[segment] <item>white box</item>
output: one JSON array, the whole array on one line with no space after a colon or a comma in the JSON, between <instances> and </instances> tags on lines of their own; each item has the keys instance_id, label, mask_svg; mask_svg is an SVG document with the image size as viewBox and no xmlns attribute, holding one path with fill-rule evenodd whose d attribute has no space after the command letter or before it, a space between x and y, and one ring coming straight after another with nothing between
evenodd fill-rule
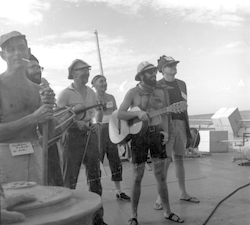
<instances>
[{"instance_id":1,"label":"white box","mask_svg":"<svg viewBox=\"0 0 250 225\"><path fill-rule=\"evenodd\" d=\"M223 130L223 127L220 119L227 110L227 108L221 108L211 117L215 130L219 131Z\"/></svg>"},{"instance_id":2,"label":"white box","mask_svg":"<svg viewBox=\"0 0 250 225\"><path fill-rule=\"evenodd\" d=\"M221 141L226 140L228 140L228 131L223 131L205 130L201 130L199 131L200 135L200 138L199 151L204 152L217 153L221 153L228 152L228 143L224 143Z\"/></svg>"},{"instance_id":3,"label":"white box","mask_svg":"<svg viewBox=\"0 0 250 225\"><path fill-rule=\"evenodd\" d=\"M238 136L238 132L240 127L242 126L242 122L240 122L241 118L240 112L239 112L238 108L228 108L223 114L220 118L222 126L223 126L223 130L227 130L230 135L234 136Z\"/></svg>"}]
</instances>

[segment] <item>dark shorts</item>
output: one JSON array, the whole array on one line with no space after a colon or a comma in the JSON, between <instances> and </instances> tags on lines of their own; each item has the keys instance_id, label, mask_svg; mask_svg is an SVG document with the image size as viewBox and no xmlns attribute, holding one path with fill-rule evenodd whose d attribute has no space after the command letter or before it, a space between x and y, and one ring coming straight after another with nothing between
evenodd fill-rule
<instances>
[{"instance_id":1,"label":"dark shorts","mask_svg":"<svg viewBox=\"0 0 250 225\"><path fill-rule=\"evenodd\" d=\"M165 145L162 145L163 135L159 132L163 130L162 129L161 125L156 125L158 126L144 127L143 127L141 131L137 134L133 135L131 141L131 145L132 163L135 164L139 164L143 163L147 161L148 153L149 149L150 150L150 154L152 158L159 158L163 159L167 157L165 149Z\"/></svg>"}]
</instances>

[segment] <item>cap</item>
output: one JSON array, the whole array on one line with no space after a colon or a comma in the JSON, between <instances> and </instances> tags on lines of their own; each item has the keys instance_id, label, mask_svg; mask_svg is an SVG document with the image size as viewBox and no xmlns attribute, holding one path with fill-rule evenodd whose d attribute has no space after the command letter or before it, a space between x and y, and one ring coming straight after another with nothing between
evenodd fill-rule
<instances>
[{"instance_id":1,"label":"cap","mask_svg":"<svg viewBox=\"0 0 250 225\"><path fill-rule=\"evenodd\" d=\"M38 59L33 55L31 53L29 60L37 61L39 63Z\"/></svg>"},{"instance_id":2,"label":"cap","mask_svg":"<svg viewBox=\"0 0 250 225\"><path fill-rule=\"evenodd\" d=\"M94 84L98 79L102 77L105 78L105 76L101 75L97 75L92 79L91 83L94 87Z\"/></svg>"},{"instance_id":3,"label":"cap","mask_svg":"<svg viewBox=\"0 0 250 225\"><path fill-rule=\"evenodd\" d=\"M92 67L84 61L80 59L75 59L71 64L68 69L68 79L73 79L72 72L72 70L74 66L77 62L82 62L84 64L83 68L88 67Z\"/></svg>"},{"instance_id":4,"label":"cap","mask_svg":"<svg viewBox=\"0 0 250 225\"><path fill-rule=\"evenodd\" d=\"M1 36L0 39L0 46L1 48L3 44L10 39L16 37L21 37L25 39L26 36L21 34L21 33L17 31L13 31L11 32L10 32Z\"/></svg>"},{"instance_id":5,"label":"cap","mask_svg":"<svg viewBox=\"0 0 250 225\"><path fill-rule=\"evenodd\" d=\"M147 70L154 68L156 68L154 65L146 61L144 61L140 63L137 68L137 73L135 77L136 82L137 81L140 81L141 80L139 76L141 73Z\"/></svg>"},{"instance_id":6,"label":"cap","mask_svg":"<svg viewBox=\"0 0 250 225\"><path fill-rule=\"evenodd\" d=\"M162 56L158 59L158 63L157 67L159 72L162 72L162 68L165 66L171 65L172 64L176 64L180 62L181 61L175 61L172 57L163 55L164 56Z\"/></svg>"}]
</instances>

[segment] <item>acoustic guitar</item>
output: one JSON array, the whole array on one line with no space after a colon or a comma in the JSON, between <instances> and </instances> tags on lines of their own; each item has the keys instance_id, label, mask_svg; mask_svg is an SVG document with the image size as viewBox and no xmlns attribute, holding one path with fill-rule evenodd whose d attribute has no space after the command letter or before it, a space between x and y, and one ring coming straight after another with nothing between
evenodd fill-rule
<instances>
[{"instance_id":1,"label":"acoustic guitar","mask_svg":"<svg viewBox=\"0 0 250 225\"><path fill-rule=\"evenodd\" d=\"M117 117L118 110L115 110L111 115L109 122L109 136L112 143L117 144L121 144L125 143L131 139L131 135L133 135L139 133L142 127L142 121L137 117L134 118L130 120L119 120ZM154 111L148 112L149 119L150 118L151 118L162 114L171 112L172 113L180 113L187 109L187 105L186 101L182 101L173 104L167 107L162 108ZM140 107L135 106L137 107L133 107L130 111L141 111Z\"/></svg>"}]
</instances>

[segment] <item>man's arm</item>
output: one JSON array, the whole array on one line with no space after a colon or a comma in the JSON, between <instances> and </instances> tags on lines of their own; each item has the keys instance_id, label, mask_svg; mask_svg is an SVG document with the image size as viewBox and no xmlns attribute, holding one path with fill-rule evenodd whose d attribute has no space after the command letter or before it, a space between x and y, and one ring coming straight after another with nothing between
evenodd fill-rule
<instances>
[{"instance_id":1,"label":"man's arm","mask_svg":"<svg viewBox=\"0 0 250 225\"><path fill-rule=\"evenodd\" d=\"M133 118L137 117L141 120L144 121L149 120L149 118L146 112L142 111L127 111L132 104L136 95L136 93L133 88L132 90L129 90L124 99L118 110L118 114L117 115L118 119L127 120L133 119Z\"/></svg>"},{"instance_id":2,"label":"man's arm","mask_svg":"<svg viewBox=\"0 0 250 225\"><path fill-rule=\"evenodd\" d=\"M116 100L115 99L113 95L110 96L112 96L113 104L113 109L116 110L117 108Z\"/></svg>"},{"instance_id":3,"label":"man's arm","mask_svg":"<svg viewBox=\"0 0 250 225\"><path fill-rule=\"evenodd\" d=\"M125 97L118 110L118 114L117 115L118 119L127 120L129 120L133 118L137 117L138 113L135 111L131 112L127 111L132 104L133 100L133 91L131 90L129 90L125 96Z\"/></svg>"},{"instance_id":4,"label":"man's arm","mask_svg":"<svg viewBox=\"0 0 250 225\"><path fill-rule=\"evenodd\" d=\"M13 138L23 130L30 127L31 126L36 126L34 125L38 124L38 120L34 115L34 113L14 121L4 123L0 123L0 142L4 142L5 141Z\"/></svg>"},{"instance_id":5,"label":"man's arm","mask_svg":"<svg viewBox=\"0 0 250 225\"><path fill-rule=\"evenodd\" d=\"M47 122L48 120L53 118L53 113L49 105L42 105L42 106L33 112L33 113L23 117L23 118L13 121L4 123L0 123L0 141L5 141L14 138L24 130L36 125Z\"/></svg>"},{"instance_id":6,"label":"man's arm","mask_svg":"<svg viewBox=\"0 0 250 225\"><path fill-rule=\"evenodd\" d=\"M169 136L169 117L168 119L169 113L165 113L161 115L161 119L162 123L161 121L163 131L161 132L164 136L163 143L161 144L166 144L168 140ZM165 98L165 94L163 90L162 89L158 89L157 92L159 96L162 101L163 103L164 101L164 106L162 107L166 107L167 103Z\"/></svg>"}]
</instances>

